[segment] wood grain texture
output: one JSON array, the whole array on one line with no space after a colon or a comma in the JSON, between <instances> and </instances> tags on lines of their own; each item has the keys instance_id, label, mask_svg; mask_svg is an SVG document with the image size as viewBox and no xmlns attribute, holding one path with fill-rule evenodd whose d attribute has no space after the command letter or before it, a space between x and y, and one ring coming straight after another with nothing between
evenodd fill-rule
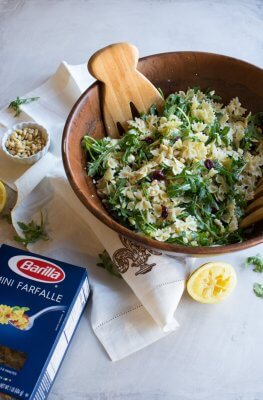
<instances>
[{"instance_id":1,"label":"wood grain texture","mask_svg":"<svg viewBox=\"0 0 263 400\"><path fill-rule=\"evenodd\" d=\"M130 103L133 103L136 108L139 112L147 112L153 103L159 108L163 103L163 99L158 91L147 78L138 71L137 68L139 54L138 50L134 45L127 43L118 43L106 47L95 53L90 59L88 63L88 69L91 74L103 84L101 88L101 102L106 130L108 135L112 137L119 137L117 125L118 121L126 131L128 120L132 119Z\"/></svg>"},{"instance_id":2,"label":"wood grain texture","mask_svg":"<svg viewBox=\"0 0 263 400\"><path fill-rule=\"evenodd\" d=\"M247 228L257 222L261 222L262 224L263 218L263 183L261 178L260 180L255 191L254 197L255 199L247 206L246 211L246 217L241 221L240 226L243 228Z\"/></svg>"},{"instance_id":3,"label":"wood grain texture","mask_svg":"<svg viewBox=\"0 0 263 400\"><path fill-rule=\"evenodd\" d=\"M259 198L259 197L263 196L263 184L262 184L256 188L255 193L255 198Z\"/></svg>"},{"instance_id":4,"label":"wood grain texture","mask_svg":"<svg viewBox=\"0 0 263 400\"><path fill-rule=\"evenodd\" d=\"M169 93L179 90L185 90L189 87L198 86L202 89L213 88L222 98L224 103L228 102L234 97L238 96L243 106L255 113L263 110L263 70L247 63L230 57L208 53L196 52L175 52L153 55L139 60L138 70L150 80L155 87L160 87L166 97ZM100 82L96 82L86 90L74 106L68 118L64 129L63 140L63 159L66 172L71 185L77 195L84 205L101 221L117 232L143 244L168 252L192 255L209 255L242 250L263 242L263 230L262 223L257 223L253 235L244 242L218 247L189 247L163 243L138 234L124 227L112 218L106 211L97 195L96 190L91 178L87 177L84 158L80 143L83 137L87 133L95 139L106 135L100 108L99 92Z\"/></svg>"},{"instance_id":5,"label":"wood grain texture","mask_svg":"<svg viewBox=\"0 0 263 400\"><path fill-rule=\"evenodd\" d=\"M261 207L263 207L263 196L256 199L251 203L250 203L246 209L246 213L248 214Z\"/></svg>"},{"instance_id":6,"label":"wood grain texture","mask_svg":"<svg viewBox=\"0 0 263 400\"><path fill-rule=\"evenodd\" d=\"M241 228L247 228L252 225L258 222L263 220L263 207L261 207L252 212L243 219L240 224Z\"/></svg>"}]
</instances>

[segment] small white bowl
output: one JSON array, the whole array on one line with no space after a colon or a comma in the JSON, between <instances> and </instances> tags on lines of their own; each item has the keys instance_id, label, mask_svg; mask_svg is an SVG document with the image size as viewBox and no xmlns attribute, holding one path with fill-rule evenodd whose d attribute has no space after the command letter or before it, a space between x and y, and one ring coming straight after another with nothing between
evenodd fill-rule
<instances>
[{"instance_id":1,"label":"small white bowl","mask_svg":"<svg viewBox=\"0 0 263 400\"><path fill-rule=\"evenodd\" d=\"M7 157L19 163L28 165L33 164L36 162L46 154L49 148L50 144L50 137L46 129L42 126L34 122L23 122L15 125L6 132L5 133L2 139L2 148ZM16 130L20 129L24 129L25 128L36 128L41 132L42 136L46 139L46 143L43 149L38 152L35 154L28 157L23 157L23 158L16 155L15 156L10 153L9 152L6 147L5 144L10 135Z\"/></svg>"}]
</instances>

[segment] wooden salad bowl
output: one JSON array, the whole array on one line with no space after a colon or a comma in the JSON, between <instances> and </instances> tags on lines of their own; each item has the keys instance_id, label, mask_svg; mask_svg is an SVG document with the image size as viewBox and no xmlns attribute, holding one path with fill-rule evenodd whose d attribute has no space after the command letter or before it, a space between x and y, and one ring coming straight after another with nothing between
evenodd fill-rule
<instances>
[{"instance_id":1,"label":"wooden salad bowl","mask_svg":"<svg viewBox=\"0 0 263 400\"><path fill-rule=\"evenodd\" d=\"M200 256L205 255L219 254L242 250L263 242L263 229L262 222L257 224L252 234L244 242L227 245L206 247L191 247L161 242L137 233L125 227L112 218L106 210L96 192L96 188L91 178L87 176L85 156L81 144L83 136L87 134L95 138L101 138L106 135L101 110L99 92L101 84L96 80L82 95L73 107L67 119L64 130L62 142L62 151L65 170L71 186L80 200L87 208L92 213L102 222L115 231L137 242L166 252ZM208 88L215 90L217 94L221 96L224 103L228 103L234 97L238 96L243 106L253 113L256 113L263 110L263 70L246 62L222 55L199 52L171 52L144 57L139 60L138 70L148 78L157 88L161 88L165 96L173 92L197 86L204 90Z\"/></svg>"}]
</instances>

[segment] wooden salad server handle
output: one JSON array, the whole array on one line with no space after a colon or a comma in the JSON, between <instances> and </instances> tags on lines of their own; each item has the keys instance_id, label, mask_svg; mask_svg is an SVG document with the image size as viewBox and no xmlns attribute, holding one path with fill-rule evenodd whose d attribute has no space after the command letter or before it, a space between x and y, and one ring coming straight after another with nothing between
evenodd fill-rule
<instances>
[{"instance_id":1,"label":"wooden salad server handle","mask_svg":"<svg viewBox=\"0 0 263 400\"><path fill-rule=\"evenodd\" d=\"M258 185L255 191L254 197L257 198L261 197L262 195L263 197L263 183L259 184L261 185Z\"/></svg>"},{"instance_id":2,"label":"wooden salad server handle","mask_svg":"<svg viewBox=\"0 0 263 400\"><path fill-rule=\"evenodd\" d=\"M258 222L263 220L263 206L262 206L259 208L255 209L244 218L243 219L240 224L241 229L242 228L246 228Z\"/></svg>"},{"instance_id":3,"label":"wooden salad server handle","mask_svg":"<svg viewBox=\"0 0 263 400\"><path fill-rule=\"evenodd\" d=\"M131 108L131 104L139 113L148 111L154 103L158 109L162 106L164 101L159 92L147 78L137 70L137 66L139 55L138 49L134 45L127 43L116 43L108 46L96 52L90 59L88 63L88 69L91 75L103 83L103 87L101 95L101 101L103 112L105 126L108 136L115 138L120 136L119 133L127 129L127 121L133 118Z\"/></svg>"},{"instance_id":4,"label":"wooden salad server handle","mask_svg":"<svg viewBox=\"0 0 263 400\"><path fill-rule=\"evenodd\" d=\"M259 182L255 191L254 198L254 200L247 206L246 211L246 215L241 222L240 225L241 228L246 228L253 224L258 222L263 221L263 179L261 178Z\"/></svg>"},{"instance_id":5,"label":"wooden salad server handle","mask_svg":"<svg viewBox=\"0 0 263 400\"><path fill-rule=\"evenodd\" d=\"M254 211L259 208L263 207L263 196L261 197L260 197L256 199L251 203L247 206L246 210L246 214L248 214Z\"/></svg>"}]
</instances>

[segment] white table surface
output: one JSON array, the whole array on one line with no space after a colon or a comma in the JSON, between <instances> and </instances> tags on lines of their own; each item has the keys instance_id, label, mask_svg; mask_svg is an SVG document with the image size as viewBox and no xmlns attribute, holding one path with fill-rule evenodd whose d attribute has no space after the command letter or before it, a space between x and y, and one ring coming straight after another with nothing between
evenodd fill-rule
<instances>
[{"instance_id":1,"label":"white table surface","mask_svg":"<svg viewBox=\"0 0 263 400\"><path fill-rule=\"evenodd\" d=\"M38 86L54 72L61 60L77 64L85 62L94 51L112 42L129 41L139 46L141 56L161 52L179 50L194 50L215 52L233 56L263 67L263 0L218 1L196 0L65 0L0 0L0 108L14 98ZM263 340L263 300L256 297L251 290L254 281L263 281L263 277L244 269L241 264L246 255L227 257L237 268L239 284L233 296L227 302L214 306L200 305L184 297L178 309L177 318L181 326L177 332L133 355L116 363L111 362L91 330L88 318L89 310L84 315L50 394L49 400L254 400L263 400L262 346Z\"/></svg>"}]
</instances>

